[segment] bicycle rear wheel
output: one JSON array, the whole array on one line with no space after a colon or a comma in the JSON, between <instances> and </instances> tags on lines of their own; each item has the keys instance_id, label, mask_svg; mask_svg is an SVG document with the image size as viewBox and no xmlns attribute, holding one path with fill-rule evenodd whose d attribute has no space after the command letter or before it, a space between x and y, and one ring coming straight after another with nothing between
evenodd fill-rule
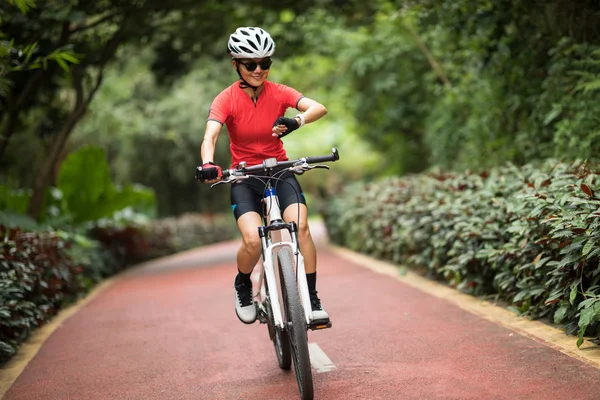
<instances>
[{"instance_id":1,"label":"bicycle rear wheel","mask_svg":"<svg viewBox=\"0 0 600 400\"><path fill-rule=\"evenodd\" d=\"M282 289L285 318L289 338L291 346L293 363L300 394L303 400L312 400L314 395L313 392L313 384L307 336L307 327L303 309L301 305L295 274L294 261L293 255L289 248L283 248L278 251L278 257L280 272L280 276L283 282Z\"/></svg>"}]
</instances>

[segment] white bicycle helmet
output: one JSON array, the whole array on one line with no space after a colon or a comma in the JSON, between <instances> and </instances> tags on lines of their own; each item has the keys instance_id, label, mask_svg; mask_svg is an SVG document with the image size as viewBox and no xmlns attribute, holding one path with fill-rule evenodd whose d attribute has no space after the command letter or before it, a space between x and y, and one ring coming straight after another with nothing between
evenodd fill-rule
<instances>
[{"instance_id":1,"label":"white bicycle helmet","mask_svg":"<svg viewBox=\"0 0 600 400\"><path fill-rule=\"evenodd\" d=\"M233 58L263 58L271 56L275 50L275 43L269 34L261 28L255 27L240 27L232 34L230 36L228 43L228 50Z\"/></svg>"}]
</instances>

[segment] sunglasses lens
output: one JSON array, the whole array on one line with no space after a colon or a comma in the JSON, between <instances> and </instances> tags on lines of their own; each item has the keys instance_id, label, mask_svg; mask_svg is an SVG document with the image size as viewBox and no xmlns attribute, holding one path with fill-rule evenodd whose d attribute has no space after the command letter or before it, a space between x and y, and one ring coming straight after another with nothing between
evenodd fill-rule
<instances>
[{"instance_id":1,"label":"sunglasses lens","mask_svg":"<svg viewBox=\"0 0 600 400\"><path fill-rule=\"evenodd\" d=\"M257 68L258 64L255 62L247 62L249 63L244 63L244 65L248 71L252 72L253 71Z\"/></svg>"},{"instance_id":2,"label":"sunglasses lens","mask_svg":"<svg viewBox=\"0 0 600 400\"><path fill-rule=\"evenodd\" d=\"M241 62L249 72L252 72L256 70L257 66L261 65L260 66L262 70L268 70L272 64L272 60L268 59L264 60L263 60L259 63L257 63L253 61L245 62Z\"/></svg>"},{"instance_id":3,"label":"sunglasses lens","mask_svg":"<svg viewBox=\"0 0 600 400\"><path fill-rule=\"evenodd\" d=\"M265 60L263 61L259 64L262 70L268 70L270 67L272 63L272 61L270 60Z\"/></svg>"}]
</instances>

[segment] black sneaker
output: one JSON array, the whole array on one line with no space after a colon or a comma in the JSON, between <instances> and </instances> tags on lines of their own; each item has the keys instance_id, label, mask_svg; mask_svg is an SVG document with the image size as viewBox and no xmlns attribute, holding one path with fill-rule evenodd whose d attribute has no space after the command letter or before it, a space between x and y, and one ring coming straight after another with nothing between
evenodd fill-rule
<instances>
[{"instance_id":1,"label":"black sneaker","mask_svg":"<svg viewBox=\"0 0 600 400\"><path fill-rule=\"evenodd\" d=\"M235 308L236 314L241 321L247 324L251 324L255 322L257 317L256 307L253 301L252 286L252 282L238 282L237 275L234 282L235 294Z\"/></svg>"},{"instance_id":2,"label":"black sneaker","mask_svg":"<svg viewBox=\"0 0 600 400\"><path fill-rule=\"evenodd\" d=\"M312 317L313 321L318 320L329 320L329 316L323 308L320 300L317 294L317 290L310 293L310 297L312 312Z\"/></svg>"}]
</instances>

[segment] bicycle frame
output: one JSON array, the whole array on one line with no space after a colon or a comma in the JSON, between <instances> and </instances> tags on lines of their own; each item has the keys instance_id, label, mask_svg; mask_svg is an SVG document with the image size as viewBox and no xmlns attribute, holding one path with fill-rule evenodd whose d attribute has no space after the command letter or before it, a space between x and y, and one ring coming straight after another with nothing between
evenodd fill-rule
<instances>
[{"instance_id":1,"label":"bicycle frame","mask_svg":"<svg viewBox=\"0 0 600 400\"><path fill-rule=\"evenodd\" d=\"M258 228L262 246L262 268L258 268L258 288L257 294L259 306L264 301L263 284L265 278L268 285L274 324L281 329L285 329L281 307L279 270L276 266L278 250L284 247L290 248L296 260L296 278L307 327L312 322L312 314L303 256L299 251L297 226L295 222L284 223L279 208L277 194L274 188L268 183L263 200L267 208L266 225ZM290 233L291 241L282 241L282 232L285 228Z\"/></svg>"}]
</instances>

